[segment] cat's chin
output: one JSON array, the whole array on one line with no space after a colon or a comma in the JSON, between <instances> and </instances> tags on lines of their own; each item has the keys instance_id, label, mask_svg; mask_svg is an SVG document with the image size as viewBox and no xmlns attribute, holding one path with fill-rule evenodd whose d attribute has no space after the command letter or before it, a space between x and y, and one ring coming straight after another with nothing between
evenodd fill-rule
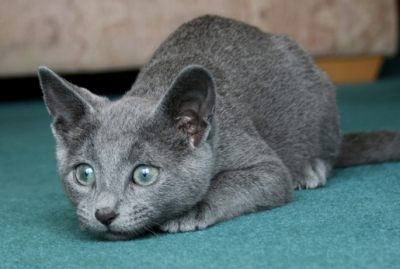
<instances>
[{"instance_id":1,"label":"cat's chin","mask_svg":"<svg viewBox=\"0 0 400 269\"><path fill-rule=\"evenodd\" d=\"M135 235L131 233L125 233L119 232L107 231L99 235L105 239L110 240L127 240L131 239L136 236Z\"/></svg>"}]
</instances>

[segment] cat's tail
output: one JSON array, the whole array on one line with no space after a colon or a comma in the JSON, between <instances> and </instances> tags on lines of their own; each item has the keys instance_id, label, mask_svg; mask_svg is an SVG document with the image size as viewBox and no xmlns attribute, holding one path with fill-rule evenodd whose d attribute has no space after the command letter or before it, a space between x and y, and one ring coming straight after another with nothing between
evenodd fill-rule
<instances>
[{"instance_id":1,"label":"cat's tail","mask_svg":"<svg viewBox=\"0 0 400 269\"><path fill-rule=\"evenodd\" d=\"M352 133L344 135L342 141L339 155L335 164L335 167L343 167L371 163L375 163L400 160L400 132L388 131L378 131L374 132L368 132Z\"/></svg>"}]
</instances>

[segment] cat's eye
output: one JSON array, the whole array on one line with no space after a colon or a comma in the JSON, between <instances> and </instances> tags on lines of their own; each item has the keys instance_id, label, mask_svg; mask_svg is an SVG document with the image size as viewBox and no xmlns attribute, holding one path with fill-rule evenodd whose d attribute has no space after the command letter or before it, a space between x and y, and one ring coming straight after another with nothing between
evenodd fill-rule
<instances>
[{"instance_id":1,"label":"cat's eye","mask_svg":"<svg viewBox=\"0 0 400 269\"><path fill-rule=\"evenodd\" d=\"M94 170L90 165L86 164L79 164L75 169L75 177L78 183L82 185L87 186L93 183L95 179Z\"/></svg>"},{"instance_id":2,"label":"cat's eye","mask_svg":"<svg viewBox=\"0 0 400 269\"><path fill-rule=\"evenodd\" d=\"M135 169L133 173L133 181L138 185L143 186L147 186L153 184L157 179L159 173L158 168L148 165L140 165L135 168Z\"/></svg>"}]
</instances>

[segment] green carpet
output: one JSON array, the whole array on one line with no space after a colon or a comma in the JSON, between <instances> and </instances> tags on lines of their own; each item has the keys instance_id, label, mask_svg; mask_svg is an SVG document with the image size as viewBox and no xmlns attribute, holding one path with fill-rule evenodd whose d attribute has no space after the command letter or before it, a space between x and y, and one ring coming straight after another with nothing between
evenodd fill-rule
<instances>
[{"instance_id":1,"label":"green carpet","mask_svg":"<svg viewBox=\"0 0 400 269\"><path fill-rule=\"evenodd\" d=\"M237 218L202 231L178 234L160 234L130 241L114 242L96 240L80 230L72 207L64 195L57 175L53 140L49 127L50 119L41 101L0 103L0 203L1 209L0 268L202 268L393 268L400 268L400 163L389 163L336 170L326 187L315 190L296 191L293 202L283 207ZM369 84L343 86L338 89L338 98L342 115L342 124L345 131L371 130L385 128L400 130L400 79Z\"/></svg>"}]
</instances>

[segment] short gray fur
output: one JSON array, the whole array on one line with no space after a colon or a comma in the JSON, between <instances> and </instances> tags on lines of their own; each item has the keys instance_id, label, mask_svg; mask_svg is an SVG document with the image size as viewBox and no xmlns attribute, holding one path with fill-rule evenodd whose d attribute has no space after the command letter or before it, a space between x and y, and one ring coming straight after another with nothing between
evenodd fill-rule
<instances>
[{"instance_id":1,"label":"short gray fur","mask_svg":"<svg viewBox=\"0 0 400 269\"><path fill-rule=\"evenodd\" d=\"M172 232L202 229L221 221L259 210L277 207L289 202L294 188L311 188L323 185L338 156L342 138L340 130L334 88L326 75L317 68L308 54L292 40L285 36L265 33L252 26L234 20L213 16L203 16L184 24L169 36L143 68L131 90L118 100L112 101L69 83L44 66L39 69L39 78L49 112L54 118L52 129L57 141L57 156L60 175L67 195L76 206L81 227L97 235L111 239L128 239L154 228ZM139 164L150 164L160 168L159 179L154 185L141 187L131 181L133 169ZM74 178L74 168L81 163L88 163L95 169L96 181L92 186L80 186ZM95 210L107 208L117 212L118 216L108 225L101 224L95 217Z\"/></svg>"}]
</instances>

